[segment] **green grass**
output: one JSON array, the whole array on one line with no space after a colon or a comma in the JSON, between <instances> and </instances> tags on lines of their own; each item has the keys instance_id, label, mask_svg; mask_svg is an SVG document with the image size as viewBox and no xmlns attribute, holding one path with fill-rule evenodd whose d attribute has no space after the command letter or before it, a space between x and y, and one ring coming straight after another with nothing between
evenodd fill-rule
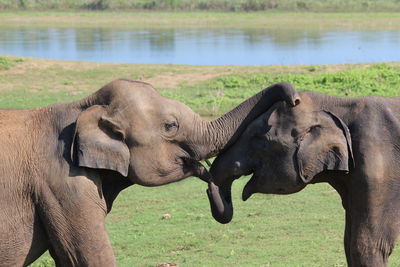
<instances>
[{"instance_id":1,"label":"green grass","mask_svg":"<svg viewBox=\"0 0 400 267\"><path fill-rule=\"evenodd\" d=\"M240 200L241 191L247 179L236 181L233 188L235 211L233 221L225 226L214 221L211 216L207 198L205 194L206 184L193 178L181 182L157 188L149 188L134 186L122 192L115 203L113 210L107 218L107 227L119 267L154 266L160 263L175 263L181 266L278 266L282 267L293 266L346 266L342 242L342 235L344 224L344 216L338 195L327 185L311 186L300 193L287 196L265 195L255 195L245 203ZM31 266L53 266L50 257L47 255ZM167 220L161 218L166 212L173 217ZM400 263L399 259L394 255L391 263Z\"/></svg>"},{"instance_id":2,"label":"green grass","mask_svg":"<svg viewBox=\"0 0 400 267\"><path fill-rule=\"evenodd\" d=\"M344 214L338 194L326 184L311 185L301 192L288 196L256 195L244 203L239 198L247 177L236 181L233 188L235 214L232 222L227 225L220 225L212 219L205 193L206 185L194 177L181 182L161 187L151 188L133 186L122 192L115 202L113 210L107 218L107 227L119 266L152 266L165 262L176 263L185 266L346 266L343 248ZM233 107L254 93L277 81L290 81L300 90L313 90L339 96L352 96L375 95L400 96L400 63L344 65L292 66L193 66L116 64L58 61L0 56L0 62L14 62L5 69L0 70L0 107L13 108L35 107L77 99L89 94L110 80L121 77L153 81L161 93L186 103L205 116L216 116ZM51 258L46 254L31 266L54 266ZM390 259L390 266L400 266L400 254L397 247ZM207 79L194 79L210 73L215 75ZM171 219L161 219L164 213L171 214ZM166 80L175 80L175 86L171 86Z\"/></svg>"},{"instance_id":3,"label":"green grass","mask_svg":"<svg viewBox=\"0 0 400 267\"><path fill-rule=\"evenodd\" d=\"M183 87L180 91L170 92L166 92L166 94L187 104L202 114L211 116L219 114L221 111L226 112L238 104L244 99L249 97L256 93L262 88L281 81L289 81L301 90L308 90L322 92L330 95L354 97L378 94L384 96L396 96L400 95L400 68L384 64L375 64L364 68L350 68L345 70L327 73L322 72L323 67L318 67L322 69L317 74L314 68L309 67L309 72L303 73L277 73L263 72L254 74L238 75L227 75L189 87Z\"/></svg>"},{"instance_id":4,"label":"green grass","mask_svg":"<svg viewBox=\"0 0 400 267\"><path fill-rule=\"evenodd\" d=\"M146 29L153 28L161 29L166 28L211 28L216 29L220 28L241 29L258 29L279 31L283 26L285 30L293 30L294 35L299 30L305 31L304 29L316 31L331 30L400 30L400 13L396 13L392 9L386 13L314 13L308 12L304 13L286 12L194 12L116 12L104 11L106 12L89 12L85 11L73 12L54 12L10 11L0 12L0 27L48 27L49 24L53 27L73 27L77 28L81 27L112 28Z\"/></svg>"},{"instance_id":5,"label":"green grass","mask_svg":"<svg viewBox=\"0 0 400 267\"><path fill-rule=\"evenodd\" d=\"M23 62L23 59L21 58L12 58L8 57L0 56L0 71L3 70L7 70L13 67L18 63Z\"/></svg>"},{"instance_id":6,"label":"green grass","mask_svg":"<svg viewBox=\"0 0 400 267\"><path fill-rule=\"evenodd\" d=\"M58 102L69 101L80 98L89 94L111 80L119 78L140 79L152 83L163 94L187 104L200 114L209 117L214 117L229 110L258 91L274 83L282 81L288 81L292 83L300 90L312 90L338 96L351 96L378 95L391 96L400 95L400 63L340 65L296 66L213 66L157 65L99 63L47 60L28 58L21 59L7 56L0 56L0 62L13 62L8 69L0 72L0 81L3 85L0 89L0 106L6 108L16 107L27 108L47 105ZM211 72L215 77L205 80L200 77ZM174 87L167 85L168 79L176 82ZM200 79L196 82L196 73Z\"/></svg>"}]
</instances>

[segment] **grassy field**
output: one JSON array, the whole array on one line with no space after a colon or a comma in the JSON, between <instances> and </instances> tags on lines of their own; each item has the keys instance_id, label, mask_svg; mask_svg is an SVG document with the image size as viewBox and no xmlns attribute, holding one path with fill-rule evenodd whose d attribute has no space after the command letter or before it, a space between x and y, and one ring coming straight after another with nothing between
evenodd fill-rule
<instances>
[{"instance_id":1,"label":"grassy field","mask_svg":"<svg viewBox=\"0 0 400 267\"><path fill-rule=\"evenodd\" d=\"M315 11L319 12L324 11L335 12L340 11L344 12L353 11L396 11L400 10L399 2L396 0L354 0L350 1L342 0L332 0L328 1L320 0L222 0L160 0L158 1L152 0L64 0L0 0L0 9L23 10L78 10L82 9L91 10L185 10L205 10L242 11L268 11L272 10L285 11Z\"/></svg>"},{"instance_id":2,"label":"grassy field","mask_svg":"<svg viewBox=\"0 0 400 267\"><path fill-rule=\"evenodd\" d=\"M175 263L183 266L346 266L342 242L344 225L344 215L338 194L327 185L311 185L299 193L286 196L256 195L246 202L242 202L239 198L247 177L235 182L233 189L235 212L233 221L227 225L220 225L212 219L205 193L206 185L193 177L181 182L157 188L134 186L121 193L107 219L107 227L119 266L152 266L166 262ZM215 117L228 110L258 91L275 82L282 81L292 82L299 90L313 90L339 96L354 96L373 95L400 96L400 63L314 66L271 66L257 67L235 66L195 66L112 64L58 61L0 56L0 108L28 108L77 99L89 94L111 80L120 77L143 80L152 83L162 94L182 101L204 116ZM54 266L51 258L46 254L32 266ZM397 247L391 257L390 266L400 266L400 253ZM171 214L172 219L161 219L165 213Z\"/></svg>"},{"instance_id":3,"label":"grassy field","mask_svg":"<svg viewBox=\"0 0 400 267\"><path fill-rule=\"evenodd\" d=\"M16 27L57 27L87 27L143 29L155 28L159 29L166 28L211 28L268 29L290 29L294 31L301 30L371 30L400 30L400 13L287 13L273 12L269 13L261 12L253 12L249 13L237 12L233 13L221 12L211 12L207 13L203 12L30 12L26 11L14 12L9 12L0 12L0 27L5 27L9 28Z\"/></svg>"}]
</instances>

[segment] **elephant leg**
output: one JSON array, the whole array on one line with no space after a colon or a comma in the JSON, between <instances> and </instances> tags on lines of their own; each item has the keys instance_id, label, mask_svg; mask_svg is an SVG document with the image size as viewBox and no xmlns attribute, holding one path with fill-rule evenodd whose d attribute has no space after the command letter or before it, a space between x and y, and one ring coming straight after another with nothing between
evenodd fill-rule
<instances>
[{"instance_id":1,"label":"elephant leg","mask_svg":"<svg viewBox=\"0 0 400 267\"><path fill-rule=\"evenodd\" d=\"M40 222L39 216L36 212L33 204L20 193L23 189L15 190L16 194L11 194L7 191L15 192L12 190L5 190L1 189L0 196L0 266L25 266L30 264L42 255L49 247L46 234L44 229ZM2 183L0 180L0 188Z\"/></svg>"},{"instance_id":2,"label":"elephant leg","mask_svg":"<svg viewBox=\"0 0 400 267\"><path fill-rule=\"evenodd\" d=\"M47 226L46 230L50 241L50 254L54 259L56 263L56 266L116 266L114 254L106 232L104 217L93 215L93 212L85 210L93 216L89 217L81 217L76 220L65 220L55 217L51 217L56 223L49 223L49 220L45 219Z\"/></svg>"},{"instance_id":3,"label":"elephant leg","mask_svg":"<svg viewBox=\"0 0 400 267\"><path fill-rule=\"evenodd\" d=\"M352 266L351 259L351 217L349 213L349 212L346 211L345 219L345 223L344 242L344 246L347 263L348 266L350 267Z\"/></svg>"},{"instance_id":4,"label":"elephant leg","mask_svg":"<svg viewBox=\"0 0 400 267\"><path fill-rule=\"evenodd\" d=\"M56 262L56 266L116 266L114 254L104 225L104 217L93 216L90 218L79 218L79 221L73 220L67 223L63 222L56 217L55 221L61 224L58 225L52 224L48 225L47 232L50 242L50 254Z\"/></svg>"},{"instance_id":5,"label":"elephant leg","mask_svg":"<svg viewBox=\"0 0 400 267\"><path fill-rule=\"evenodd\" d=\"M351 213L350 223L348 225L347 220L350 215L346 215L346 225L345 246L347 259L350 267L382 267L387 266L389 257L393 250L398 233L397 226L399 221L395 218L389 218L391 217L390 213L384 214L377 212L378 216L371 211L371 206L360 212L360 210L350 212L353 210L346 211L346 213Z\"/></svg>"},{"instance_id":6,"label":"elephant leg","mask_svg":"<svg viewBox=\"0 0 400 267\"><path fill-rule=\"evenodd\" d=\"M351 264L350 266L354 267L358 266L369 267L382 267L387 266L388 258L392 252L393 248L393 244L390 239L373 232L374 226L370 225L365 221L356 225L353 224L351 228L350 256Z\"/></svg>"},{"instance_id":7,"label":"elephant leg","mask_svg":"<svg viewBox=\"0 0 400 267\"><path fill-rule=\"evenodd\" d=\"M346 184L336 177L338 179L336 179L329 181L329 184L338 192L340 196L342 201L342 205L345 210L345 221L344 242L344 246L347 263L347 266L352 267L351 254L351 224L352 226L351 219L351 212L349 212L349 200L348 191L345 185Z\"/></svg>"},{"instance_id":8,"label":"elephant leg","mask_svg":"<svg viewBox=\"0 0 400 267\"><path fill-rule=\"evenodd\" d=\"M115 257L105 227L105 219L107 208L103 197L99 195L98 187L87 186L86 182L80 184L81 188L76 191L69 190L59 191L55 194L49 190L43 193L37 208L40 210L40 219L45 229L50 245L50 252L55 261L57 266L116 266ZM76 176L75 179L80 179Z\"/></svg>"}]
</instances>

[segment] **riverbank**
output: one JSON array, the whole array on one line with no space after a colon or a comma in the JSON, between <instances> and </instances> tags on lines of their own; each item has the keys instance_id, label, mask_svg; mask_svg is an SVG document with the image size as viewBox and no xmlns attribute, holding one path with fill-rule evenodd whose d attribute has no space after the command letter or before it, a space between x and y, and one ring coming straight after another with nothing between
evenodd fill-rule
<instances>
[{"instance_id":1,"label":"riverbank","mask_svg":"<svg viewBox=\"0 0 400 267\"><path fill-rule=\"evenodd\" d=\"M23 11L13 12L7 11L5 12L0 12L1 27L13 28L14 27L50 27L72 27L76 28L83 27L88 28L92 27L141 29L160 28L217 28L244 29L248 28L257 29L277 29L281 28L297 30L313 29L326 30L400 30L400 13L318 13L258 12L247 13L239 12L139 12L52 12L41 12Z\"/></svg>"},{"instance_id":2,"label":"riverbank","mask_svg":"<svg viewBox=\"0 0 400 267\"><path fill-rule=\"evenodd\" d=\"M297 1L291 0L281 0L277 1L269 0L232 0L228 1L224 0L166 0L162 1L146 0L137 1L133 0L86 0L82 1L72 0L45 1L33 0L21 0L17 1L13 0L2 0L0 3L0 10L83 10L160 10L175 11L179 10L228 11L291 11L301 12L303 11L324 12L371 12L400 11L399 2L395 0L380 0L376 1L354 0L350 1L336 0L325 1L323 0L301 0Z\"/></svg>"}]
</instances>

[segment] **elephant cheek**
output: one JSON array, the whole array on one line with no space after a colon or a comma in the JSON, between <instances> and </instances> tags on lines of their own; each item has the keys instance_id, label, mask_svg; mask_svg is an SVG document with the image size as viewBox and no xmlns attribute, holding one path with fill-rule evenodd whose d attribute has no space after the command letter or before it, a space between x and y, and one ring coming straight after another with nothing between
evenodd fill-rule
<instances>
[{"instance_id":1,"label":"elephant cheek","mask_svg":"<svg viewBox=\"0 0 400 267\"><path fill-rule=\"evenodd\" d=\"M147 163L147 165L136 162L132 163L131 164L129 170L128 176L129 180L135 184L137 184L143 186L156 186L165 183L161 180L165 180L165 177L160 177L157 173L155 169L150 167Z\"/></svg>"}]
</instances>

